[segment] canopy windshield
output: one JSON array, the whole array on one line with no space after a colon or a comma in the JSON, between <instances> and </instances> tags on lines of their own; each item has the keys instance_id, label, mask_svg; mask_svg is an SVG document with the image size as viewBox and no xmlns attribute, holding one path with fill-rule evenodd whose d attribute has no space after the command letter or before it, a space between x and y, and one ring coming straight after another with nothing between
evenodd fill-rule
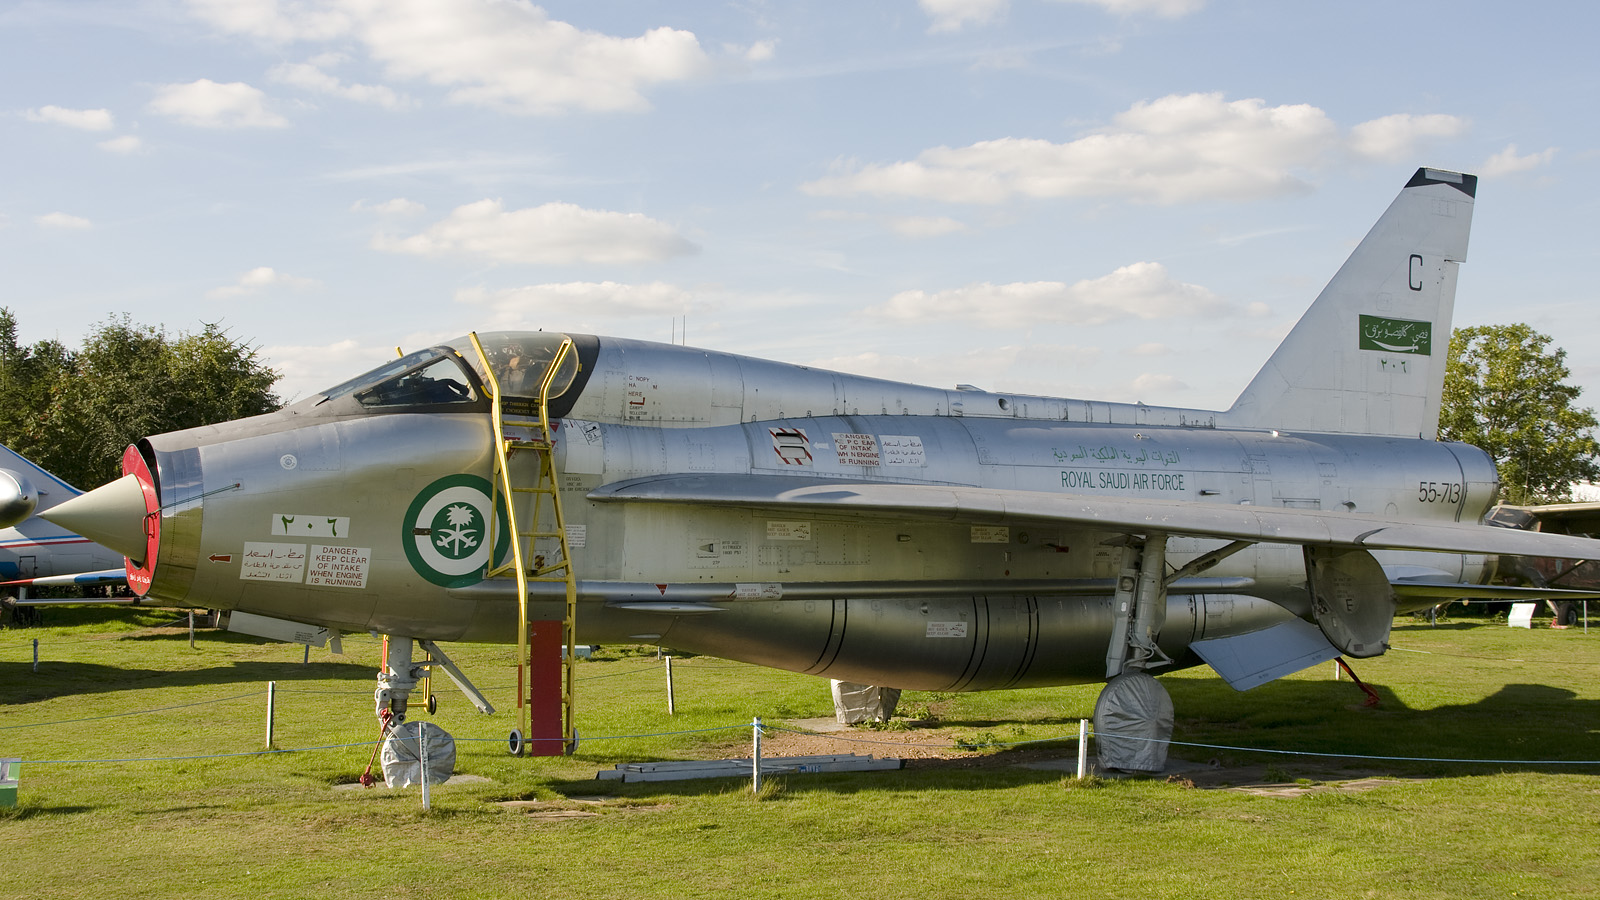
<instances>
[{"instance_id":1,"label":"canopy windshield","mask_svg":"<svg viewBox=\"0 0 1600 900\"><path fill-rule=\"evenodd\" d=\"M364 407L405 407L476 402L477 398L470 379L448 348L436 347L407 354L323 392L324 403L350 394Z\"/></svg>"},{"instance_id":2,"label":"canopy windshield","mask_svg":"<svg viewBox=\"0 0 1600 900\"><path fill-rule=\"evenodd\" d=\"M566 336L551 332L492 332L478 335L501 392L506 397L538 401L541 382ZM579 370L578 354L569 352L550 382L549 399L561 397L571 386ZM478 355L467 337L449 342L487 385L489 381Z\"/></svg>"}]
</instances>

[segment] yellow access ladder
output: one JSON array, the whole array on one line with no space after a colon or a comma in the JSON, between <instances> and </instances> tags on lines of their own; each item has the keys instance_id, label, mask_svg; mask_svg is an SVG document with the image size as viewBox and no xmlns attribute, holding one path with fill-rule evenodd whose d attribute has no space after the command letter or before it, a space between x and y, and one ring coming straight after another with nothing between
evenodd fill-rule
<instances>
[{"instance_id":1,"label":"yellow access ladder","mask_svg":"<svg viewBox=\"0 0 1600 900\"><path fill-rule=\"evenodd\" d=\"M562 733L564 753L575 751L574 706L575 625L577 604L577 588L553 456L554 444L549 415L549 393L554 379L569 355L576 352L571 340L565 338L539 381L538 417L507 417L503 409L501 389L493 368L475 332L470 335L491 392L495 448L493 484L497 493L496 504L504 497L510 543L509 560L496 567L491 559L487 578L514 573L517 586L519 618L518 630L519 716L524 735L531 735L530 666L528 591L529 582L562 582L565 586L565 609L563 625L562 696ZM509 465L513 452L531 452L536 456L537 474L533 487L518 486ZM556 540L560 551L555 561L536 554L530 564L526 556L540 538ZM519 496L527 496L531 522L525 531L518 527L517 502ZM490 547L495 546L497 538L490 536Z\"/></svg>"}]
</instances>

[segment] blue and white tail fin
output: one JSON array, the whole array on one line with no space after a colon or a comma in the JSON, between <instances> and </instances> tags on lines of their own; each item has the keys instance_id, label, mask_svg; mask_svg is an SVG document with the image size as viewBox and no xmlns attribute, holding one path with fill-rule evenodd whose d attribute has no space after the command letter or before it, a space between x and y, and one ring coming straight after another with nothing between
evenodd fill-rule
<instances>
[{"instance_id":1,"label":"blue and white tail fin","mask_svg":"<svg viewBox=\"0 0 1600 900\"><path fill-rule=\"evenodd\" d=\"M0 528L14 526L37 512L48 509L80 494L79 490L5 446L0 445Z\"/></svg>"},{"instance_id":2,"label":"blue and white tail fin","mask_svg":"<svg viewBox=\"0 0 1600 900\"><path fill-rule=\"evenodd\" d=\"M1477 176L1424 168L1419 169L1230 409L1218 417L1218 425L1291 431L1374 434L1432 439L1436 436L1459 264L1466 258Z\"/></svg>"},{"instance_id":3,"label":"blue and white tail fin","mask_svg":"<svg viewBox=\"0 0 1600 900\"><path fill-rule=\"evenodd\" d=\"M0 446L0 590L17 593L16 605L28 605L67 601L28 599L25 588L48 586L87 586L126 582L126 568L118 554L37 516L40 511L47 510L83 493L5 446Z\"/></svg>"}]
</instances>

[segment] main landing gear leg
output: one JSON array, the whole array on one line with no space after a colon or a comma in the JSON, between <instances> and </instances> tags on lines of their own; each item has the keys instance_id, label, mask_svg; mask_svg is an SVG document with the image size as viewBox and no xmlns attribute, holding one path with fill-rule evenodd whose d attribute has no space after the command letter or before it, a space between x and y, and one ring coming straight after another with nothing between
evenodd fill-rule
<instances>
[{"instance_id":1,"label":"main landing gear leg","mask_svg":"<svg viewBox=\"0 0 1600 900\"><path fill-rule=\"evenodd\" d=\"M1107 684L1097 699L1093 717L1098 761L1102 769L1157 773L1164 768L1173 722L1173 706L1165 688L1146 670L1172 662L1155 643L1166 617L1165 534L1153 533L1142 539L1130 538L1123 551L1113 602L1113 628L1106 658Z\"/></svg>"},{"instance_id":2,"label":"main landing gear leg","mask_svg":"<svg viewBox=\"0 0 1600 900\"><path fill-rule=\"evenodd\" d=\"M1180 579L1206 570L1252 544L1239 540L1201 555L1173 572L1166 572L1167 534L1152 532L1143 537L1130 536L1125 544L1113 602L1113 626L1106 658L1107 685L1097 700L1094 717L1097 752L1101 768L1134 771L1159 772L1164 768L1173 725L1173 707L1168 693L1148 670L1172 664L1172 659L1157 644L1166 617L1168 588Z\"/></svg>"}]
</instances>

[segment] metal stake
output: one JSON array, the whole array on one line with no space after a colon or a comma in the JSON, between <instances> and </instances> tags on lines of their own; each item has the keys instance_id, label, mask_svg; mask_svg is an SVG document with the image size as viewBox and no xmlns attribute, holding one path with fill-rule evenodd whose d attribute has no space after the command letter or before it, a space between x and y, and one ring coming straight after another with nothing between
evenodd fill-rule
<instances>
[{"instance_id":1,"label":"metal stake","mask_svg":"<svg viewBox=\"0 0 1600 900\"><path fill-rule=\"evenodd\" d=\"M753 793L759 793L761 786L761 747L762 725L759 717L755 717L752 724L753 730L753 748L752 787Z\"/></svg>"},{"instance_id":2,"label":"metal stake","mask_svg":"<svg viewBox=\"0 0 1600 900\"><path fill-rule=\"evenodd\" d=\"M269 681L267 688L267 710L265 734L266 749L270 750L273 746L274 736L275 702L275 681Z\"/></svg>"},{"instance_id":3,"label":"metal stake","mask_svg":"<svg viewBox=\"0 0 1600 900\"><path fill-rule=\"evenodd\" d=\"M424 810L430 810L431 804L430 785L428 775L427 732L425 727L426 723L418 722L419 758L421 770L421 783L422 803Z\"/></svg>"},{"instance_id":4,"label":"metal stake","mask_svg":"<svg viewBox=\"0 0 1600 900\"><path fill-rule=\"evenodd\" d=\"M675 715L675 697L673 676L672 659L670 655L665 657L665 669L667 692L667 702L669 715Z\"/></svg>"},{"instance_id":5,"label":"metal stake","mask_svg":"<svg viewBox=\"0 0 1600 900\"><path fill-rule=\"evenodd\" d=\"M1089 723L1087 719L1080 719L1078 742L1077 777L1081 780L1087 776L1087 767L1088 731Z\"/></svg>"}]
</instances>

